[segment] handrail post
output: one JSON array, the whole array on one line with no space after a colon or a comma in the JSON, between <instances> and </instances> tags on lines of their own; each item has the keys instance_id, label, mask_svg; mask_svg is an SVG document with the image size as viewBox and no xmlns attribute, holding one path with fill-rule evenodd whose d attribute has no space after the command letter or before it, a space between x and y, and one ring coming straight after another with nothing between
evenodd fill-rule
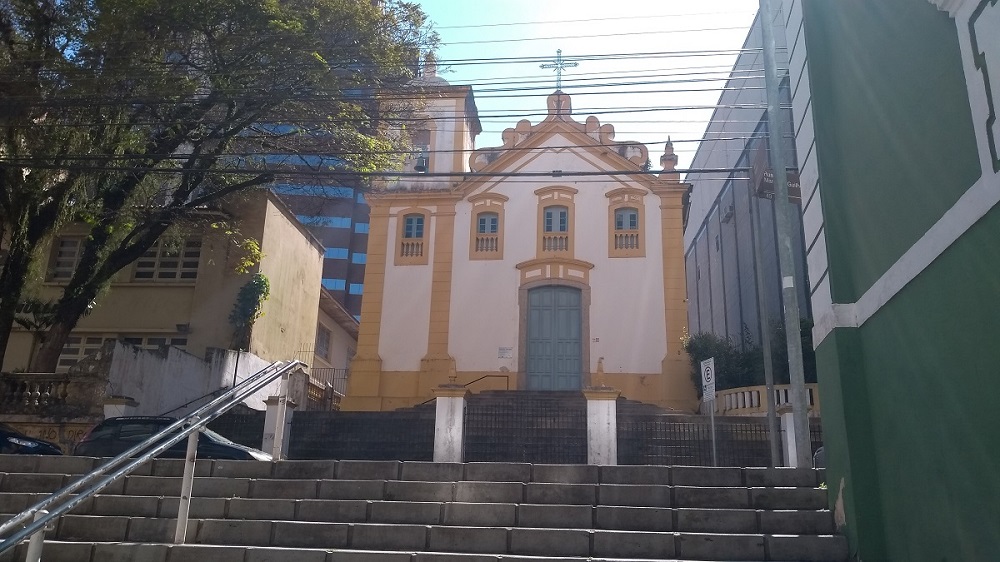
<instances>
[{"instance_id":1,"label":"handrail post","mask_svg":"<svg viewBox=\"0 0 1000 562\"><path fill-rule=\"evenodd\" d=\"M178 506L178 512L174 538L174 544L184 544L187 532L197 453L198 442L201 430L190 432L188 437L181 491ZM191 423L196 423L198 419L194 418Z\"/></svg>"},{"instance_id":2,"label":"handrail post","mask_svg":"<svg viewBox=\"0 0 1000 562\"><path fill-rule=\"evenodd\" d=\"M40 562L41 558L42 550L44 543L44 534L46 529L43 527L30 536L25 562ZM44 510L40 510L35 513L34 522L48 515L48 511Z\"/></svg>"},{"instance_id":3,"label":"handrail post","mask_svg":"<svg viewBox=\"0 0 1000 562\"><path fill-rule=\"evenodd\" d=\"M618 464L617 413L617 400L621 394L620 390L603 385L584 388L583 394L587 402L587 463L591 465L601 465L614 466Z\"/></svg>"},{"instance_id":4,"label":"handrail post","mask_svg":"<svg viewBox=\"0 0 1000 562\"><path fill-rule=\"evenodd\" d=\"M432 389L435 399L435 421L433 462L450 462L459 463L464 461L464 435L465 409L469 392L465 386L455 383L453 379L450 384L444 384Z\"/></svg>"},{"instance_id":5,"label":"handrail post","mask_svg":"<svg viewBox=\"0 0 1000 562\"><path fill-rule=\"evenodd\" d=\"M285 430L287 421L288 393L288 385L289 387L288 374L282 376L279 383L279 390L277 410L277 416L271 453L274 460L282 460L284 457L284 450Z\"/></svg>"}]
</instances>

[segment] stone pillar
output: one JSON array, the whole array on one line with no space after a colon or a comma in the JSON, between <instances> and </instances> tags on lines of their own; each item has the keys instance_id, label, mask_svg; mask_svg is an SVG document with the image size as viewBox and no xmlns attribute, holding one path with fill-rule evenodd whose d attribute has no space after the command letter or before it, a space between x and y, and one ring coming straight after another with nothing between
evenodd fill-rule
<instances>
[{"instance_id":1,"label":"stone pillar","mask_svg":"<svg viewBox=\"0 0 1000 562\"><path fill-rule=\"evenodd\" d=\"M461 385L452 383L439 386L432 391L436 399L436 407L433 462L464 462L464 417L466 401L469 392L467 388Z\"/></svg>"},{"instance_id":2,"label":"stone pillar","mask_svg":"<svg viewBox=\"0 0 1000 562\"><path fill-rule=\"evenodd\" d=\"M795 427L793 421L793 414L790 405L785 404L777 409L780 417L782 451L784 466L793 468L797 467L797 450L795 442Z\"/></svg>"},{"instance_id":3,"label":"stone pillar","mask_svg":"<svg viewBox=\"0 0 1000 562\"><path fill-rule=\"evenodd\" d=\"M652 188L653 193L660 197L660 235L662 242L662 276L664 296L664 318L667 340L667 352L661 363L661 371L664 378L665 397L657 403L677 409L697 413L699 406L696 389L690 379L690 360L683 348L682 340L687 335L687 303L684 250L684 199L692 185L680 182L680 174L676 171L677 157L669 140L659 161L663 168Z\"/></svg>"},{"instance_id":4,"label":"stone pillar","mask_svg":"<svg viewBox=\"0 0 1000 562\"><path fill-rule=\"evenodd\" d=\"M294 401L289 400L286 396L271 396L264 401L266 406L265 421L261 450L272 455L274 460L279 460L287 457L290 430L293 413L297 405Z\"/></svg>"},{"instance_id":5,"label":"stone pillar","mask_svg":"<svg viewBox=\"0 0 1000 562\"><path fill-rule=\"evenodd\" d=\"M362 302L360 325L355 356L351 362L346 395L341 402L341 409L348 411L382 411L381 384L382 361L379 355L380 333L385 274L387 259L393 256L395 242L388 239L389 205L388 201L372 198L370 203L369 228L364 284L364 298Z\"/></svg>"},{"instance_id":6,"label":"stone pillar","mask_svg":"<svg viewBox=\"0 0 1000 562\"><path fill-rule=\"evenodd\" d=\"M452 379L456 371L456 361L449 351L450 324L450 308L452 296L453 251L455 232L455 203L442 201L437 203L433 216L434 222L431 288L427 351L420 364L421 374L419 379L429 381L430 385Z\"/></svg>"},{"instance_id":7,"label":"stone pillar","mask_svg":"<svg viewBox=\"0 0 1000 562\"><path fill-rule=\"evenodd\" d=\"M308 373L303 368L299 368L288 374L288 386L287 395L290 402L299 405L303 405L304 410L308 410L308 395L310 382Z\"/></svg>"},{"instance_id":8,"label":"stone pillar","mask_svg":"<svg viewBox=\"0 0 1000 562\"><path fill-rule=\"evenodd\" d=\"M104 399L103 410L105 419L113 417L117 417L134 415L139 403L132 398L125 396L109 396Z\"/></svg>"},{"instance_id":9,"label":"stone pillar","mask_svg":"<svg viewBox=\"0 0 1000 562\"><path fill-rule=\"evenodd\" d=\"M621 391L608 387L588 387L583 392L587 400L587 450L588 464L595 465L617 465L617 400Z\"/></svg>"}]
</instances>

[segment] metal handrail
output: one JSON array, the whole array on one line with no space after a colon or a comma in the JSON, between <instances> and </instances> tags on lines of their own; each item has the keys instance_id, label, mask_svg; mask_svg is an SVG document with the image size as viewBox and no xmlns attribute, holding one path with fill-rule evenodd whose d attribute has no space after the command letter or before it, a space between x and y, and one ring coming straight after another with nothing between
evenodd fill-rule
<instances>
[{"instance_id":1,"label":"metal handrail","mask_svg":"<svg viewBox=\"0 0 1000 562\"><path fill-rule=\"evenodd\" d=\"M475 383L488 378L504 378L506 390L510 390L509 383L509 379L510 375L495 373L481 376L478 378L463 384L459 386L467 388ZM433 397L416 405L417 406L422 406L434 401L437 397Z\"/></svg>"},{"instance_id":2,"label":"metal handrail","mask_svg":"<svg viewBox=\"0 0 1000 562\"><path fill-rule=\"evenodd\" d=\"M509 383L509 375L501 374L487 374L480 377L462 385L468 388L468 387L475 383L488 378L504 378L506 390L510 390Z\"/></svg>"},{"instance_id":3,"label":"metal handrail","mask_svg":"<svg viewBox=\"0 0 1000 562\"><path fill-rule=\"evenodd\" d=\"M79 479L11 518L0 526L0 535L30 520L34 521L0 542L0 554L8 551L25 539L44 529L49 522L66 513L111 483L134 470L154 457L202 428L210 422L276 379L305 364L299 361L292 361L288 363L275 362L256 373L210 402L184 417L179 419L148 439L124 452ZM89 484L87 488L72 497L68 497ZM145 452L134 458L130 458L141 451ZM48 512L37 518L44 511Z\"/></svg>"}]
</instances>

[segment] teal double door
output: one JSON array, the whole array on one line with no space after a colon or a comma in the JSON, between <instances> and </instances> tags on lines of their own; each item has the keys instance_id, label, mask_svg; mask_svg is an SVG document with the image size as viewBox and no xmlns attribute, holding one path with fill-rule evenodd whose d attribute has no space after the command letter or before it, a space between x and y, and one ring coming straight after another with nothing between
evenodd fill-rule
<instances>
[{"instance_id":1,"label":"teal double door","mask_svg":"<svg viewBox=\"0 0 1000 562\"><path fill-rule=\"evenodd\" d=\"M581 290L563 286L544 286L528 290L527 308L527 336L526 381L528 390L579 390L582 386L582 329Z\"/></svg>"}]
</instances>

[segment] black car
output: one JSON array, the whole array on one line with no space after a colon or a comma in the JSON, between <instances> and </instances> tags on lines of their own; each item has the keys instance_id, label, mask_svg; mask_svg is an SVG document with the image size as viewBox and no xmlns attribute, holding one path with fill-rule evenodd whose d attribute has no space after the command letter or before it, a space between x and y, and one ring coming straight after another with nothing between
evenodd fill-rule
<instances>
[{"instance_id":1,"label":"black car","mask_svg":"<svg viewBox=\"0 0 1000 562\"><path fill-rule=\"evenodd\" d=\"M59 446L51 442L27 436L7 424L0 423L0 454L25 454L48 455L61 455L63 454Z\"/></svg>"},{"instance_id":2,"label":"black car","mask_svg":"<svg viewBox=\"0 0 1000 562\"><path fill-rule=\"evenodd\" d=\"M176 421L173 417L152 417L128 416L107 419L96 426L78 443L73 452L78 456L107 457L116 456L151 437ZM201 459L253 460L272 461L271 456L259 450L235 443L212 431L204 429L199 437L197 457ZM186 454L187 439L183 439L159 455L158 458L184 458Z\"/></svg>"}]
</instances>

